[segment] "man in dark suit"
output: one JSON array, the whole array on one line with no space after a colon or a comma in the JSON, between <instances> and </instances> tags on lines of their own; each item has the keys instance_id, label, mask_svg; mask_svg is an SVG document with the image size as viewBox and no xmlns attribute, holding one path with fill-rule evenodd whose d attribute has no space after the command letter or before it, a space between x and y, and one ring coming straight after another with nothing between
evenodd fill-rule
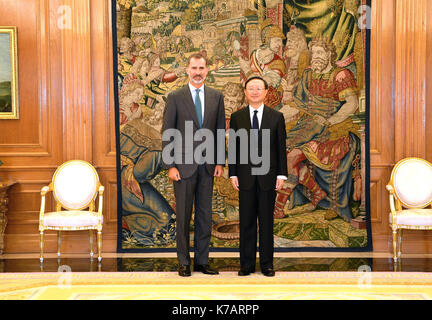
<instances>
[{"instance_id":1,"label":"man in dark suit","mask_svg":"<svg viewBox=\"0 0 432 320\"><path fill-rule=\"evenodd\" d=\"M225 134L218 140L217 130L224 132L225 128L225 117L223 97L220 92L204 85L208 70L206 58L200 54L194 54L190 57L186 71L189 77L189 84L178 89L168 95L166 107L164 113L162 130L163 136L163 148L165 153L167 147L174 142L165 140L164 135L173 128L182 137L174 149L174 161L167 161L167 157L163 157L164 166L168 171L168 177L173 181L176 200L176 232L177 254L179 265L179 276L191 276L190 265L191 261L189 253L190 245L189 229L193 204L195 205L194 226L194 271L200 271L206 274L218 274L218 271L210 267L208 261L212 222L212 202L213 178L221 176L225 162ZM195 138L198 132L211 133L214 139L212 146L208 151L197 148L201 143ZM215 146L222 143L222 156L217 154ZM211 158L206 152L212 154Z\"/></svg>"},{"instance_id":2,"label":"man in dark suit","mask_svg":"<svg viewBox=\"0 0 432 320\"><path fill-rule=\"evenodd\" d=\"M240 241L240 266L239 276L246 276L255 271L257 244L257 218L259 225L259 254L261 271L266 276L274 276L273 261L274 244L273 237L273 212L275 203L276 191L282 187L287 175L286 148L286 134L283 114L268 107L263 104L268 90L268 83L260 77L252 77L245 82L245 93L249 106L236 112L231 115L230 125L228 159L231 182L234 188L239 191ZM248 156L244 157L245 150L241 145L248 144ZM247 132L246 140L241 137L240 131ZM235 144L235 160L234 162L232 149ZM261 171L259 167L266 169ZM261 163L257 162L261 158Z\"/></svg>"}]
</instances>

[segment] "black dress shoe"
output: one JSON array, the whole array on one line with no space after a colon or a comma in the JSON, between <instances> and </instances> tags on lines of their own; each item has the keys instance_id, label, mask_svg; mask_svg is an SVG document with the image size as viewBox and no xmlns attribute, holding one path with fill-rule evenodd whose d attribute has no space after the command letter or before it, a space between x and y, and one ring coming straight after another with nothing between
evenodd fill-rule
<instances>
[{"instance_id":1,"label":"black dress shoe","mask_svg":"<svg viewBox=\"0 0 432 320\"><path fill-rule=\"evenodd\" d=\"M202 273L210 275L218 275L219 273L218 271L211 268L208 264L202 265L196 264L198 265L194 265L194 271L202 272Z\"/></svg>"},{"instance_id":2,"label":"black dress shoe","mask_svg":"<svg viewBox=\"0 0 432 320\"><path fill-rule=\"evenodd\" d=\"M267 269L263 269L262 272L263 275L268 277L272 277L275 276L275 271L271 268L265 268Z\"/></svg>"},{"instance_id":3,"label":"black dress shoe","mask_svg":"<svg viewBox=\"0 0 432 320\"><path fill-rule=\"evenodd\" d=\"M254 273L249 271L244 270L240 270L238 273L238 276L247 276L251 274L252 273Z\"/></svg>"},{"instance_id":4,"label":"black dress shoe","mask_svg":"<svg viewBox=\"0 0 432 320\"><path fill-rule=\"evenodd\" d=\"M178 271L179 276L186 277L191 276L191 272L190 267L189 265L180 265Z\"/></svg>"}]
</instances>

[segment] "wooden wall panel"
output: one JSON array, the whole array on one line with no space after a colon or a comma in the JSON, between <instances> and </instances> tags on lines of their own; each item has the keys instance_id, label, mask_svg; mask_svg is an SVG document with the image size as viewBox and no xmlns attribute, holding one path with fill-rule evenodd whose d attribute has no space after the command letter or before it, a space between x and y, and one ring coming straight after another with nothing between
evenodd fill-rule
<instances>
[{"instance_id":1,"label":"wooden wall panel","mask_svg":"<svg viewBox=\"0 0 432 320\"><path fill-rule=\"evenodd\" d=\"M110 252L115 252L117 244L117 189L116 166L115 119L113 85L113 78L111 16L111 8L110 1L91 1L91 12L92 74L93 99L94 103L93 110L93 128L94 132L93 137L93 162L100 175L101 180L105 187L104 242L104 250Z\"/></svg>"},{"instance_id":2,"label":"wooden wall panel","mask_svg":"<svg viewBox=\"0 0 432 320\"><path fill-rule=\"evenodd\" d=\"M426 155L427 159L432 160L432 145L431 141L432 133L432 74L432 13L432 1L428 1L427 6L427 31L426 42L427 40L426 51L427 52L426 59L426 81L425 85L426 89L426 119L425 123L426 129L426 137L428 138L426 141Z\"/></svg>"},{"instance_id":3,"label":"wooden wall panel","mask_svg":"<svg viewBox=\"0 0 432 320\"><path fill-rule=\"evenodd\" d=\"M370 199L373 245L374 251L387 251L387 238L389 234L387 213L389 208L385 186L389 180L391 168L394 164L394 67L395 59L394 48L395 44L394 23L396 8L393 0L384 0L382 1L372 1L372 19L370 65Z\"/></svg>"},{"instance_id":4,"label":"wooden wall panel","mask_svg":"<svg viewBox=\"0 0 432 320\"><path fill-rule=\"evenodd\" d=\"M1 8L9 14L2 14L1 25L16 25L20 23L18 35L18 59L20 62L18 79L19 83L21 105L25 102L20 111L22 120L2 121L2 128L3 132L17 132L17 126L22 124L26 125L26 129L18 135L10 134L1 134L0 141L2 151L6 149L11 151L21 149L25 146L29 148L39 146L41 143L40 126L38 121L32 121L39 118L40 112L39 108L25 107L28 106L38 105L38 81L31 81L38 73L38 64L35 64L34 52L37 52L38 46L37 36L39 32L34 27L38 20L38 6L37 2L29 3L28 10L25 18L20 12L20 8L17 2L13 1L1 1ZM29 15L28 12L34 13Z\"/></svg>"},{"instance_id":5,"label":"wooden wall panel","mask_svg":"<svg viewBox=\"0 0 432 320\"><path fill-rule=\"evenodd\" d=\"M68 9L61 12L66 21L63 25L58 26L61 34L62 56L63 114L63 139L65 143L63 150L63 160L81 159L92 163L93 157L93 134L92 129L93 125L92 112L92 88L91 75L92 71L91 50L90 0L64 0L54 3Z\"/></svg>"},{"instance_id":6,"label":"wooden wall panel","mask_svg":"<svg viewBox=\"0 0 432 320\"><path fill-rule=\"evenodd\" d=\"M11 190L10 199L9 222L6 230L5 253L39 252L38 220L41 187L48 184L56 167L64 161L74 158L81 158L93 163L105 188L103 252L116 252L117 192L115 161L116 156L112 64L111 6L109 0L0 0L1 25L17 25L20 99L20 120L0 120L2 132L11 133L0 136L0 159L5 163L0 168L0 178L14 179L18 182ZM427 120L432 119L432 19L432 0L372 0L372 14L370 78L370 197L374 252L391 252L388 194L385 188L392 168L397 161L406 156L422 156L432 162L432 124ZM432 253L431 234L426 232L405 232L403 252L416 253ZM88 232L65 233L62 252L88 252ZM56 235L52 232L46 235L46 250L53 253L56 249ZM47 205L54 207L52 198Z\"/></svg>"},{"instance_id":7,"label":"wooden wall panel","mask_svg":"<svg viewBox=\"0 0 432 320\"><path fill-rule=\"evenodd\" d=\"M18 39L18 69L20 116L19 120L0 120L0 124L3 134L0 141L0 158L4 163L0 170L0 177L16 180L17 184L10 190L9 210L5 241L5 252L36 252L39 247L26 240L38 235L38 221L40 202L40 190L42 186L48 184L55 169L62 160L63 139L62 134L62 105L61 62L58 58L60 46L56 40L58 32L51 18L52 8L49 1L14 1L0 0L0 13L3 25L12 25L17 26Z\"/></svg>"},{"instance_id":8,"label":"wooden wall panel","mask_svg":"<svg viewBox=\"0 0 432 320\"><path fill-rule=\"evenodd\" d=\"M25 2L25 11L19 1L12 1L2 0L0 4L2 15L2 24L18 26L18 69L20 116L20 120L0 120L3 132L7 132L11 134L3 134L0 139L0 156L7 167L18 166L28 167L31 159L35 166L52 165L58 153L53 152L52 143L57 139L56 143L62 145L62 140L53 136L59 130L61 123L59 118L61 109L57 108L60 96L58 90L62 87L57 83L53 83L54 88L50 88L49 75L58 78L59 74L59 59L53 59L52 63L48 63L52 58L57 56L56 48L50 51L47 39L48 22L45 18L48 13L45 3L37 1ZM13 158L13 163L8 162L9 158ZM48 53L53 53L52 57Z\"/></svg>"},{"instance_id":9,"label":"wooden wall panel","mask_svg":"<svg viewBox=\"0 0 432 320\"><path fill-rule=\"evenodd\" d=\"M391 236L388 218L389 210L388 192L385 190L393 165L404 157L416 156L432 160L432 151L427 142L432 136L432 131L427 121L431 114L432 105L426 101L431 98L431 60L428 54L432 44L432 27L431 2L426 0L382 0L372 2L371 59L371 124L370 128L371 166L371 200L373 243L375 251L391 252ZM432 253L429 243L432 239L432 234L425 232L417 232L406 231L403 238L404 244L403 253Z\"/></svg>"},{"instance_id":10,"label":"wooden wall panel","mask_svg":"<svg viewBox=\"0 0 432 320\"><path fill-rule=\"evenodd\" d=\"M105 221L103 251L116 251L116 187L114 111L112 88L112 71L110 1L100 0L57 0L19 1L0 0L0 13L3 25L15 25L18 29L18 52L20 95L20 120L0 120L3 131L12 133L0 136L0 157L4 163L0 170L0 178L17 180L17 184L11 189L9 210L5 241L5 252L39 252L38 220L40 205L40 189L50 182L53 173L59 164L71 159L83 159L93 163L98 171L102 184L106 186L104 215ZM63 252L88 252L88 232L69 232L64 235ZM56 251L56 234L51 232L46 235L46 251ZM52 199L47 205L54 207Z\"/></svg>"},{"instance_id":11,"label":"wooden wall panel","mask_svg":"<svg viewBox=\"0 0 432 320\"><path fill-rule=\"evenodd\" d=\"M395 157L397 161L408 156L416 156L424 159L426 155L426 147L425 122L426 118L425 89L427 66L426 67L427 45L426 28L427 6L428 0L398 0L396 3L396 21L395 32L397 41L395 53L395 129Z\"/></svg>"},{"instance_id":12,"label":"wooden wall panel","mask_svg":"<svg viewBox=\"0 0 432 320\"><path fill-rule=\"evenodd\" d=\"M432 158L427 158L427 149L426 145L431 136L426 136L427 129L426 124L427 109L432 107L426 100L428 74L432 69L427 63L427 56L431 54L426 50L432 40L432 36L430 27L432 23L430 11L431 7L430 0L396 0L396 18L395 27L396 43L395 54L396 58L395 67L395 162L409 156L422 157L432 162ZM427 253L432 253L431 246L432 234L428 232L418 232L406 231L404 238L405 245L404 252Z\"/></svg>"}]
</instances>

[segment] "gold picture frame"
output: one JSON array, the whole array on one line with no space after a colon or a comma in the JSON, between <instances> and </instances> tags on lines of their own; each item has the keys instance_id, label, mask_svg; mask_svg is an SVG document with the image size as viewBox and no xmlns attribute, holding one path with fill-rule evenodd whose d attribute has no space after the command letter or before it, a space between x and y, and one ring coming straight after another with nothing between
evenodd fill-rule
<instances>
[{"instance_id":1,"label":"gold picture frame","mask_svg":"<svg viewBox=\"0 0 432 320\"><path fill-rule=\"evenodd\" d=\"M18 80L17 46L17 28L14 26L0 26L0 119L19 119Z\"/></svg>"}]
</instances>

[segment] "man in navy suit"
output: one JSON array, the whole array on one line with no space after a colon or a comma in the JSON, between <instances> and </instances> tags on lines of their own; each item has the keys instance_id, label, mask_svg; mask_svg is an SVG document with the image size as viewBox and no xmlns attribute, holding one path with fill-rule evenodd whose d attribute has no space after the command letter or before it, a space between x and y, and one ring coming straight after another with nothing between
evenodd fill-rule
<instances>
[{"instance_id":1,"label":"man in navy suit","mask_svg":"<svg viewBox=\"0 0 432 320\"><path fill-rule=\"evenodd\" d=\"M255 271L257 244L257 218L259 226L259 254L261 271L266 276L274 276L273 259L274 248L273 233L274 218L273 213L275 203L276 191L282 187L287 175L286 144L286 132L283 114L264 105L263 102L268 91L268 83L260 77L250 77L245 84L245 95L248 101L249 105L231 115L229 141L230 146L229 153L229 174L233 187L239 191L240 239L240 267L239 276L246 276ZM245 142L248 146L248 154L246 159L239 150L246 151L242 146ZM247 131L247 140L241 139L240 131ZM231 149L235 144L235 161L233 161ZM263 161L268 163L257 163L260 154ZM258 165L263 168L267 168L264 173L260 170Z\"/></svg>"}]
</instances>

